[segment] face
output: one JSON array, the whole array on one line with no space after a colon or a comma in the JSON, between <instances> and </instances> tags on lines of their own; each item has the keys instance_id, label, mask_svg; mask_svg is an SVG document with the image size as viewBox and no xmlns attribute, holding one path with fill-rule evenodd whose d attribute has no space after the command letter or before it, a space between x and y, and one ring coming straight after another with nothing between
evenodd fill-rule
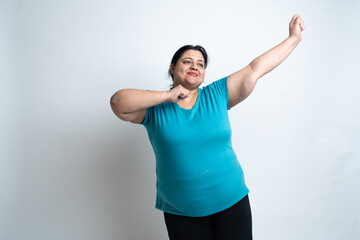
<instances>
[{"instance_id":1,"label":"face","mask_svg":"<svg viewBox=\"0 0 360 240\"><path fill-rule=\"evenodd\" d=\"M173 75L174 87L180 84L186 88L191 89L199 87L203 81L205 76L205 63L204 58L201 52L196 50L186 50L183 54L178 61L175 66L173 65L170 66L170 70Z\"/></svg>"}]
</instances>

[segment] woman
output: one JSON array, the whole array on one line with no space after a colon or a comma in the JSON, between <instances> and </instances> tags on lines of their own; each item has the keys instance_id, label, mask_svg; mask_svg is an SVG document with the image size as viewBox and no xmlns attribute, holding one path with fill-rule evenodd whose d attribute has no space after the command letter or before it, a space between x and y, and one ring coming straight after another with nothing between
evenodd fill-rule
<instances>
[{"instance_id":1,"label":"woman","mask_svg":"<svg viewBox=\"0 0 360 240\"><path fill-rule=\"evenodd\" d=\"M187 45L179 49L173 57L169 69L169 73L173 80L173 87L168 91L148 91L133 89L125 89L117 91L111 98L111 106L114 113L122 120L142 124L146 127L156 158L157 189L156 208L163 211L168 234L170 239L217 239L221 240L234 239L252 239L252 225L250 205L247 195L249 191L245 184L243 173L236 156L231 145L231 131L227 111L248 97L253 90L257 80L280 64L295 48L302 38L301 32L305 29L303 21L299 15L294 15L289 25L289 37L275 47L253 60L249 65L225 78L216 81L203 88L199 88L204 79L208 58L205 49L200 46Z\"/></svg>"}]
</instances>

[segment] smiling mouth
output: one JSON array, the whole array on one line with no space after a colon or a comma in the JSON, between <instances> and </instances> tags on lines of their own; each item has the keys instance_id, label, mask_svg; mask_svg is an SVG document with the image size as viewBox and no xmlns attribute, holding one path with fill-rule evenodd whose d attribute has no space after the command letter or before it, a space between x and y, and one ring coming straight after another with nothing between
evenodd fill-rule
<instances>
[{"instance_id":1,"label":"smiling mouth","mask_svg":"<svg viewBox=\"0 0 360 240\"><path fill-rule=\"evenodd\" d=\"M194 77L198 77L198 74L194 73L189 73L187 74Z\"/></svg>"}]
</instances>

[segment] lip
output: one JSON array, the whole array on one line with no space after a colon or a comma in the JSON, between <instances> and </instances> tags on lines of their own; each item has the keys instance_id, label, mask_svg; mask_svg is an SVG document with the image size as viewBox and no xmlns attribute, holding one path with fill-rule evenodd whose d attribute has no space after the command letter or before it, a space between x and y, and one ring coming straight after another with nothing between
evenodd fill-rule
<instances>
[{"instance_id":1,"label":"lip","mask_svg":"<svg viewBox=\"0 0 360 240\"><path fill-rule=\"evenodd\" d=\"M198 77L198 74L194 72L188 72L187 74L194 77Z\"/></svg>"}]
</instances>

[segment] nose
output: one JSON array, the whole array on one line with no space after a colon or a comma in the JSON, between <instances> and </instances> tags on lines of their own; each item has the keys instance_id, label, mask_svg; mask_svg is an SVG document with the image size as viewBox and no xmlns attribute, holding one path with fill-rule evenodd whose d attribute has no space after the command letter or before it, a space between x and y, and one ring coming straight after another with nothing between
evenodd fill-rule
<instances>
[{"instance_id":1,"label":"nose","mask_svg":"<svg viewBox=\"0 0 360 240\"><path fill-rule=\"evenodd\" d=\"M193 63L190 67L190 69L195 70L197 70L198 69L196 63Z\"/></svg>"}]
</instances>

